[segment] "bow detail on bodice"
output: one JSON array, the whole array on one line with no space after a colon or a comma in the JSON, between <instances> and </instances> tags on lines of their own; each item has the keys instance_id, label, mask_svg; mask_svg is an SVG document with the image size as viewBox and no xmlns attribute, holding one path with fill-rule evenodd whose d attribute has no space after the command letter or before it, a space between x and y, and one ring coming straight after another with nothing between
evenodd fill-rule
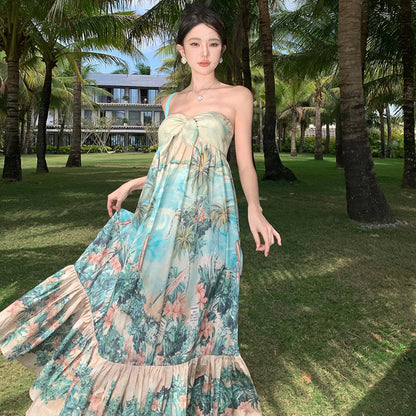
<instances>
[{"instance_id":1,"label":"bow detail on bodice","mask_svg":"<svg viewBox=\"0 0 416 416\"><path fill-rule=\"evenodd\" d=\"M188 117L178 113L169 115L161 124L159 128L159 147L162 148L169 145L173 139L180 139L187 146L193 146L198 139L200 142L210 144L219 150L225 155L227 152L233 136L233 128L230 121L222 114L213 111L201 113L193 117Z\"/></svg>"}]
</instances>

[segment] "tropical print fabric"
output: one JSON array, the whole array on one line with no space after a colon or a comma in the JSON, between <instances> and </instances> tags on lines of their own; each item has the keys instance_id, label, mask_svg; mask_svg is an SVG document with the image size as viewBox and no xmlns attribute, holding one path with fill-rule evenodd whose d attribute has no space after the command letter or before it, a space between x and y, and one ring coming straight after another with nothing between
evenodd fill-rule
<instances>
[{"instance_id":1,"label":"tropical print fabric","mask_svg":"<svg viewBox=\"0 0 416 416\"><path fill-rule=\"evenodd\" d=\"M231 123L219 112L205 112L190 119L178 113L167 116L159 128L159 148L154 157L135 213L123 210L113 216L74 265L65 268L47 279L0 313L0 344L3 354L9 359L16 358L39 374L29 393L33 402L26 415L97 416L154 416L261 415L258 398L248 370L238 351L238 294L242 263L235 192L226 155L233 133Z\"/></svg>"}]
</instances>

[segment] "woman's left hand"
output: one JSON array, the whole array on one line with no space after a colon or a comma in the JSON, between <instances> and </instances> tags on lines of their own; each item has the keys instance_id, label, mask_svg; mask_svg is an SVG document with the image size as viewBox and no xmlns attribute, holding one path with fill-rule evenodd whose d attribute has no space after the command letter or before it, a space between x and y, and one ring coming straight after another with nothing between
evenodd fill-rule
<instances>
[{"instance_id":1,"label":"woman's left hand","mask_svg":"<svg viewBox=\"0 0 416 416\"><path fill-rule=\"evenodd\" d=\"M248 207L248 218L249 226L254 238L256 245L256 251L264 251L264 255L267 257L269 253L270 247L276 240L279 246L281 246L281 239L280 235L272 226L266 219L263 215L261 208L252 208ZM261 242L260 235L262 236L264 243Z\"/></svg>"}]
</instances>

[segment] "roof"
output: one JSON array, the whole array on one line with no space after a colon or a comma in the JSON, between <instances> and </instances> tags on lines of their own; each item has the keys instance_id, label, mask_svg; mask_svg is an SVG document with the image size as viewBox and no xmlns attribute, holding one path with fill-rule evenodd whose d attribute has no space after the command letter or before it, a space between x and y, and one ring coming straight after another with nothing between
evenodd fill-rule
<instances>
[{"instance_id":1,"label":"roof","mask_svg":"<svg viewBox=\"0 0 416 416\"><path fill-rule=\"evenodd\" d=\"M115 74L93 73L88 74L87 79L95 80L97 86L106 87L132 87L155 88L159 88L164 85L167 81L167 77L162 75L144 75L122 74Z\"/></svg>"}]
</instances>

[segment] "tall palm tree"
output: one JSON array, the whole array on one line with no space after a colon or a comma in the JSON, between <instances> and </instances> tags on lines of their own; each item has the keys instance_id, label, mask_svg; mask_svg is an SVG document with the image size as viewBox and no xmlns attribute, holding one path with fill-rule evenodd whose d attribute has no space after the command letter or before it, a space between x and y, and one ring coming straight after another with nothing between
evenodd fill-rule
<instances>
[{"instance_id":1,"label":"tall palm tree","mask_svg":"<svg viewBox=\"0 0 416 416\"><path fill-rule=\"evenodd\" d=\"M415 45L414 38L414 33L412 29L412 4L411 0L400 0L401 39L402 58L403 70L403 111L404 133L404 169L402 181L402 186L407 187L416 188L416 169L415 146L415 118L414 114L415 108L414 102L415 98L414 87L414 61L415 57L414 50Z\"/></svg>"},{"instance_id":2,"label":"tall palm tree","mask_svg":"<svg viewBox=\"0 0 416 416\"><path fill-rule=\"evenodd\" d=\"M361 40L361 0L339 0L338 46L339 69L341 100L341 112L343 136L343 144L344 166L347 200L347 208L349 217L360 222L373 223L389 223L393 221L393 217L386 200L377 182L367 136L364 107L364 99L362 75Z\"/></svg>"},{"instance_id":3,"label":"tall palm tree","mask_svg":"<svg viewBox=\"0 0 416 416\"><path fill-rule=\"evenodd\" d=\"M4 166L2 176L4 180L11 181L20 181L22 177L19 136L19 100L18 102L20 74L19 66L21 58L27 52L31 45L30 41L29 32L33 25L33 19L44 6L36 0L31 1L17 0L0 0L0 48L5 51L8 70L7 79L7 109L5 139L5 151Z\"/></svg>"},{"instance_id":4,"label":"tall palm tree","mask_svg":"<svg viewBox=\"0 0 416 416\"><path fill-rule=\"evenodd\" d=\"M261 39L263 64L265 87L265 111L263 135L263 140L265 164L265 173L262 179L270 179L275 180L283 178L292 181L296 181L297 179L293 172L282 164L275 141L276 110L275 103L275 86L273 62L272 35L271 37L270 22L269 5L267 0L258 0L260 37Z\"/></svg>"},{"instance_id":5,"label":"tall palm tree","mask_svg":"<svg viewBox=\"0 0 416 416\"><path fill-rule=\"evenodd\" d=\"M308 104L309 101L314 91L315 85L313 81L305 78L301 75L299 73L293 72L290 77L285 80L283 78L279 80L279 85L280 105L284 107L280 114L281 119L290 116L291 122L291 156L297 156L296 142L297 132L297 123L301 121L305 111L311 111L312 109Z\"/></svg>"}]
</instances>

